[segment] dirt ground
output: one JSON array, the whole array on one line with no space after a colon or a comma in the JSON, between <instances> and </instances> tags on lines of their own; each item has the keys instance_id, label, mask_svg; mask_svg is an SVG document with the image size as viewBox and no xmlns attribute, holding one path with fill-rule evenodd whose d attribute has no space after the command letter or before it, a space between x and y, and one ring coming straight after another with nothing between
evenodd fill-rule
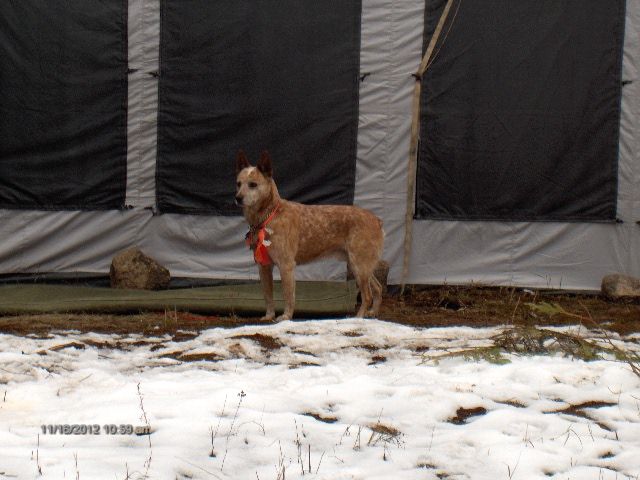
<instances>
[{"instance_id":1,"label":"dirt ground","mask_svg":"<svg viewBox=\"0 0 640 480\"><path fill-rule=\"evenodd\" d=\"M573 324L582 324L586 327L601 327L624 335L640 331L640 301L627 299L612 300L596 294L581 294L542 290L534 291L528 289L481 287L472 286L468 287L445 286L428 288L413 288L404 299L399 296L388 296L385 301L379 317L392 321L421 326L468 326L479 327L508 324L545 326ZM566 312L550 315L542 311L545 304L558 305Z\"/></svg>"},{"instance_id":2,"label":"dirt ground","mask_svg":"<svg viewBox=\"0 0 640 480\"><path fill-rule=\"evenodd\" d=\"M422 327L457 326L480 327L509 324L537 325L542 326L572 324L581 324L592 328L596 325L623 335L640 332L640 300L610 300L598 295L573 294L512 288L496 288L441 286L437 287L409 287L401 297L398 293L385 295L379 318L383 320ZM102 314L60 314L5 316L0 317L0 333L38 336L61 330L72 330L122 334L133 333L158 336L168 334L179 340L181 336L192 337L188 332L194 332L213 327L231 327L249 324L261 324L258 317L204 315L178 311L164 311L124 315ZM551 315L544 311L544 304L558 304L565 312Z\"/></svg>"}]
</instances>

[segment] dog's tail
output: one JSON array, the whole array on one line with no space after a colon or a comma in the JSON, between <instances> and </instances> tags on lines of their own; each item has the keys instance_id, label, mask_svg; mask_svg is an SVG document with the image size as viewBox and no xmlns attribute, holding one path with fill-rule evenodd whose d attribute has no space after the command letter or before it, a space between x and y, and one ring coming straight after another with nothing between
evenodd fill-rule
<instances>
[{"instance_id":1,"label":"dog's tail","mask_svg":"<svg viewBox=\"0 0 640 480\"><path fill-rule=\"evenodd\" d=\"M380 242L378 255L379 259L382 259L382 254L384 249L384 245L386 234L386 233L383 227L383 220L376 216L376 218L378 222L379 228L381 232L382 237Z\"/></svg>"}]
</instances>

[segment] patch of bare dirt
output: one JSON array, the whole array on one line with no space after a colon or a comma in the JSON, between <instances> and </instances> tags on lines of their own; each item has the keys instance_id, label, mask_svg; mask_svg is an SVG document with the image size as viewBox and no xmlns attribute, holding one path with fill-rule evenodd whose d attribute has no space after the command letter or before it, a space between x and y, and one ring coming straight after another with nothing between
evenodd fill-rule
<instances>
[{"instance_id":1,"label":"patch of bare dirt","mask_svg":"<svg viewBox=\"0 0 640 480\"><path fill-rule=\"evenodd\" d=\"M590 420L599 426L604 430L608 431L612 431L612 428L605 424L594 419L585 409L597 409L599 408L615 406L616 404L614 403L598 401L588 401L580 404L570 405L562 409L544 412L550 414L564 414Z\"/></svg>"},{"instance_id":2,"label":"patch of bare dirt","mask_svg":"<svg viewBox=\"0 0 640 480\"><path fill-rule=\"evenodd\" d=\"M387 360L387 358L385 356L381 355L375 355L371 357L371 361L367 364L370 365L374 365L386 362Z\"/></svg>"},{"instance_id":3,"label":"patch of bare dirt","mask_svg":"<svg viewBox=\"0 0 640 480\"><path fill-rule=\"evenodd\" d=\"M441 286L435 287L418 286L408 289L404 296L389 296L385 298L380 311L380 319L422 327L461 326L483 327L508 324L523 325L552 326L574 324L580 323L578 319L560 315L548 316L537 312L528 305L544 302L558 304L568 312L589 318L589 322L609 330L624 335L640 331L640 300L611 300L596 294L570 293L559 291L534 291L509 287Z\"/></svg>"},{"instance_id":4,"label":"patch of bare dirt","mask_svg":"<svg viewBox=\"0 0 640 480\"><path fill-rule=\"evenodd\" d=\"M458 425L462 425L466 423L469 418L477 416L486 415L487 411L484 407L466 408L461 407L456 410L456 415L448 420L448 422Z\"/></svg>"},{"instance_id":5,"label":"patch of bare dirt","mask_svg":"<svg viewBox=\"0 0 640 480\"><path fill-rule=\"evenodd\" d=\"M54 352L62 350L68 348L81 349L85 349L85 345L83 343L73 342L68 343L52 346L45 350L40 350L35 353L42 355L46 355L48 351Z\"/></svg>"},{"instance_id":6,"label":"patch of bare dirt","mask_svg":"<svg viewBox=\"0 0 640 480\"><path fill-rule=\"evenodd\" d=\"M363 334L361 332L355 331L346 331L348 332L344 332L343 335L349 337L361 337Z\"/></svg>"},{"instance_id":7,"label":"patch of bare dirt","mask_svg":"<svg viewBox=\"0 0 640 480\"><path fill-rule=\"evenodd\" d=\"M166 358L170 358L181 361L186 362L192 362L205 361L214 362L222 360L224 357L214 353L190 353L174 352L161 355L161 357Z\"/></svg>"},{"instance_id":8,"label":"patch of bare dirt","mask_svg":"<svg viewBox=\"0 0 640 480\"><path fill-rule=\"evenodd\" d=\"M294 370L292 369L297 369L303 367L311 367L320 366L320 364L311 362L298 362L300 363L293 364L289 364L288 368Z\"/></svg>"},{"instance_id":9,"label":"patch of bare dirt","mask_svg":"<svg viewBox=\"0 0 640 480\"><path fill-rule=\"evenodd\" d=\"M259 345L265 351L271 351L279 349L283 346L281 341L271 336L259 333L255 333L257 334L238 335L229 338L238 339L248 339L253 341Z\"/></svg>"},{"instance_id":10,"label":"patch of bare dirt","mask_svg":"<svg viewBox=\"0 0 640 480\"><path fill-rule=\"evenodd\" d=\"M321 414L322 413L310 412L305 412L303 415L311 417L318 421L330 424L338 422L338 418L334 416Z\"/></svg>"},{"instance_id":11,"label":"patch of bare dirt","mask_svg":"<svg viewBox=\"0 0 640 480\"><path fill-rule=\"evenodd\" d=\"M516 408L525 408L526 406L525 404L516 400L507 400L497 401L496 399L496 403L497 403L510 406Z\"/></svg>"},{"instance_id":12,"label":"patch of bare dirt","mask_svg":"<svg viewBox=\"0 0 640 480\"><path fill-rule=\"evenodd\" d=\"M591 323L584 325L591 328L594 324L623 335L640 331L640 301L614 301L595 294L576 294L564 292L536 291L503 287L452 286L416 287L407 289L404 296L386 295L383 301L379 316L383 320L420 327L461 326L482 327L500 325L531 325L544 326L578 324L581 320L561 315L548 316L536 311L527 304L544 302L557 304L570 313L589 318ZM168 311L131 314L57 314L0 316L0 332L46 337L50 332L64 330L121 334L138 333L155 337L169 335L176 341L188 340L199 331L216 327L229 328L238 326L267 324L254 317L203 315L188 312ZM274 338L263 338L252 336L253 340L266 350L273 350L282 347ZM357 332L346 332L347 336L357 336Z\"/></svg>"}]
</instances>

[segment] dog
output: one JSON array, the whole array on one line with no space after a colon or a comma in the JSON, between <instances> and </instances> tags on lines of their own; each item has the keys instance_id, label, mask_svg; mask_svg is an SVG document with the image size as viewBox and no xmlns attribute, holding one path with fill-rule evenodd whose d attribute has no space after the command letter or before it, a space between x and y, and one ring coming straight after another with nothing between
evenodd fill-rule
<instances>
[{"instance_id":1,"label":"dog","mask_svg":"<svg viewBox=\"0 0 640 480\"><path fill-rule=\"evenodd\" d=\"M355 277L361 296L361 304L356 317L377 316L382 299L382 287L373 274L382 254L384 238L381 220L369 211L355 206L335 205L305 205L281 198L273 178L272 160L268 152L263 150L256 166L251 166L244 152L239 151L236 160L236 186L235 203L242 208L244 216L250 227L246 237L246 243L253 251L258 267L266 305L266 313L262 320L274 321L275 315L273 296L273 265L277 266L280 272L285 306L284 311L275 321L289 320L293 318L295 302L295 266L323 258L332 257L347 261Z\"/></svg>"}]
</instances>

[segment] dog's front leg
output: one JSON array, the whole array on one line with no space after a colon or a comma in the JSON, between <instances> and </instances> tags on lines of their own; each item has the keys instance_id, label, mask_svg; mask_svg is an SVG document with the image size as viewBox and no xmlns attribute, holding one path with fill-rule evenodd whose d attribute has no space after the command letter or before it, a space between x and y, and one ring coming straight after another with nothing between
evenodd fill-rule
<instances>
[{"instance_id":1,"label":"dog's front leg","mask_svg":"<svg viewBox=\"0 0 640 480\"><path fill-rule=\"evenodd\" d=\"M275 312L273 298L273 265L259 265L259 273L266 305L266 313L261 320L266 321L273 321L275 317Z\"/></svg>"},{"instance_id":2,"label":"dog's front leg","mask_svg":"<svg viewBox=\"0 0 640 480\"><path fill-rule=\"evenodd\" d=\"M279 265L282 285L283 296L285 307L283 314L278 317L277 321L291 320L293 316L295 304L295 274L294 276L295 263L290 263L292 264Z\"/></svg>"}]
</instances>

